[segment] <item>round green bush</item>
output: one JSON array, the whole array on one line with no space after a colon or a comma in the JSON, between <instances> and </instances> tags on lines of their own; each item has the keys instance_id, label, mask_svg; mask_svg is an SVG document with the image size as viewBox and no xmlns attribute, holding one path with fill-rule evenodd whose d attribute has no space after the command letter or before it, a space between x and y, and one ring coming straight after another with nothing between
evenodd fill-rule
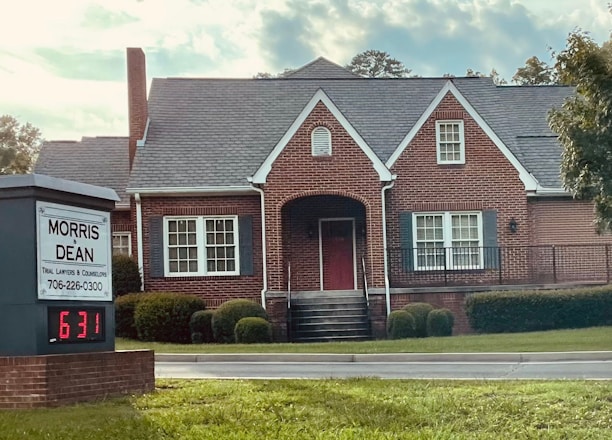
<instances>
[{"instance_id":1,"label":"round green bush","mask_svg":"<svg viewBox=\"0 0 612 440\"><path fill-rule=\"evenodd\" d=\"M427 337L427 314L435 308L431 304L419 302L415 302L404 306L403 310L404 310L412 314L415 320L416 333L416 337Z\"/></svg>"},{"instance_id":2,"label":"round green bush","mask_svg":"<svg viewBox=\"0 0 612 440\"><path fill-rule=\"evenodd\" d=\"M136 306L134 318L139 340L148 341L169 342L180 343L189 343L191 339L191 334L189 326L190 319L194 312L205 309L205 304L202 299L194 295L170 292L145 293Z\"/></svg>"},{"instance_id":3,"label":"round green bush","mask_svg":"<svg viewBox=\"0 0 612 440\"><path fill-rule=\"evenodd\" d=\"M195 312L194 312L190 319L189 325L191 334L192 343L209 343L214 342L214 337L212 327L212 319L215 311L210 310L200 310ZM194 338L194 334L198 334L199 335Z\"/></svg>"},{"instance_id":4,"label":"round green bush","mask_svg":"<svg viewBox=\"0 0 612 440\"><path fill-rule=\"evenodd\" d=\"M259 317L245 317L238 321L235 327L235 339L237 343L243 343L247 344L252 343L268 343L272 342L272 328L270 323L266 319Z\"/></svg>"},{"instance_id":5,"label":"round green bush","mask_svg":"<svg viewBox=\"0 0 612 440\"><path fill-rule=\"evenodd\" d=\"M130 257L126 255L116 255L112 257L112 280L113 298L133 292L139 292L141 289L141 279L138 264Z\"/></svg>"},{"instance_id":6,"label":"round green bush","mask_svg":"<svg viewBox=\"0 0 612 440\"><path fill-rule=\"evenodd\" d=\"M134 320L134 315L137 304L140 301L144 294L140 293L131 293L115 298L115 335L118 337L122 337L134 339L138 338L137 331Z\"/></svg>"},{"instance_id":7,"label":"round green bush","mask_svg":"<svg viewBox=\"0 0 612 440\"><path fill-rule=\"evenodd\" d=\"M212 321L214 340L221 343L231 343L235 342L235 335L234 330L237 322L241 319L247 317L259 317L267 320L268 316L262 306L250 300L244 299L235 299L223 303L214 313Z\"/></svg>"},{"instance_id":8,"label":"round green bush","mask_svg":"<svg viewBox=\"0 0 612 440\"><path fill-rule=\"evenodd\" d=\"M436 337L447 336L452 336L452 327L451 318L449 318L449 312L452 317L452 313L447 309L434 309L428 313L427 318L427 335Z\"/></svg>"},{"instance_id":9,"label":"round green bush","mask_svg":"<svg viewBox=\"0 0 612 440\"><path fill-rule=\"evenodd\" d=\"M390 313L387 319L387 335L389 339L400 339L412 337L415 337L415 320L412 314L404 310L395 310Z\"/></svg>"}]
</instances>

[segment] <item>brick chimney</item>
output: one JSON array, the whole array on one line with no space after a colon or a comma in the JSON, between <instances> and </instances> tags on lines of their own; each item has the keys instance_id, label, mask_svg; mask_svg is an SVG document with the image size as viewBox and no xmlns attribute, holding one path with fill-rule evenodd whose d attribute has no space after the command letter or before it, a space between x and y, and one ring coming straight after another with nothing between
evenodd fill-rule
<instances>
[{"instance_id":1,"label":"brick chimney","mask_svg":"<svg viewBox=\"0 0 612 440\"><path fill-rule=\"evenodd\" d=\"M137 140L143 139L148 117L146 68L145 55L141 48L126 48L127 62L128 109L129 125L129 165L131 170L137 146Z\"/></svg>"}]
</instances>

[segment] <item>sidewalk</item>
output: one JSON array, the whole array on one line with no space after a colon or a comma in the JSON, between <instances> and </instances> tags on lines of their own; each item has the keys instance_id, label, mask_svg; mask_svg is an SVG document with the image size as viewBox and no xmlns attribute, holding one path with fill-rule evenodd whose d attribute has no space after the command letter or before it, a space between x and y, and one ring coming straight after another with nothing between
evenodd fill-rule
<instances>
[{"instance_id":1,"label":"sidewalk","mask_svg":"<svg viewBox=\"0 0 612 440\"><path fill-rule=\"evenodd\" d=\"M215 354L182 354L160 353L155 355L155 362L181 362L194 363L219 362L296 363L316 362L327 363L369 363L428 362L474 362L478 363L493 362L514 362L518 363L537 362L590 361L612 361L612 351L586 351L582 352L538 352L506 353L392 353L370 354L327 354L305 353L249 353Z\"/></svg>"}]
</instances>

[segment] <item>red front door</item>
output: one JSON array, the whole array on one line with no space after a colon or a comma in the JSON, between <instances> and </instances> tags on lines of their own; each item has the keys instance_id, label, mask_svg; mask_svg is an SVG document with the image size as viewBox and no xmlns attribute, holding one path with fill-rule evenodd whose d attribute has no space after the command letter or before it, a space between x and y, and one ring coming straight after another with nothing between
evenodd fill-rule
<instances>
[{"instance_id":1,"label":"red front door","mask_svg":"<svg viewBox=\"0 0 612 440\"><path fill-rule=\"evenodd\" d=\"M321 247L323 290L351 290L355 288L355 281L353 227L353 220L323 220L321 223Z\"/></svg>"}]
</instances>

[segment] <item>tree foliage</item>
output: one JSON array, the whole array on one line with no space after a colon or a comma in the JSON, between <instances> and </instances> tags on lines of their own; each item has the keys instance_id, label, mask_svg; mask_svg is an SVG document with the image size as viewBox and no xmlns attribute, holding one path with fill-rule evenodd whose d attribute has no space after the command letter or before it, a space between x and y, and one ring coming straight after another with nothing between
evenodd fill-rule
<instances>
[{"instance_id":1,"label":"tree foliage","mask_svg":"<svg viewBox=\"0 0 612 440\"><path fill-rule=\"evenodd\" d=\"M565 101L561 109L554 109L549 115L550 126L559 136L559 140L563 148L562 156L561 173L565 188L578 198L595 201L596 220L599 231L612 230L612 60L609 43L603 47L598 46L586 33L578 31L569 35L566 48L557 55L555 67L561 83L574 85L577 93Z\"/></svg>"},{"instance_id":2,"label":"tree foliage","mask_svg":"<svg viewBox=\"0 0 612 440\"><path fill-rule=\"evenodd\" d=\"M485 74L479 71L475 71L469 67L466 72L466 77L488 77L492 78L494 83L497 85L504 85L508 82L502 77L501 77L494 67L489 74ZM445 74L444 77L445 77L449 74ZM448 75L451 77L453 75Z\"/></svg>"},{"instance_id":3,"label":"tree foliage","mask_svg":"<svg viewBox=\"0 0 612 440\"><path fill-rule=\"evenodd\" d=\"M350 71L363 77L376 78L397 78L408 77L411 71L401 62L390 56L387 52L376 50L367 50L354 56L349 64L345 66Z\"/></svg>"},{"instance_id":4,"label":"tree foliage","mask_svg":"<svg viewBox=\"0 0 612 440\"><path fill-rule=\"evenodd\" d=\"M9 115L2 115L0 118L0 175L13 174L21 174L30 172L37 156L41 142L40 130L29 123L21 124L13 117Z\"/></svg>"},{"instance_id":5,"label":"tree foliage","mask_svg":"<svg viewBox=\"0 0 612 440\"><path fill-rule=\"evenodd\" d=\"M532 56L526 60L524 67L519 67L512 78L512 82L519 85L548 85L557 84L558 80L556 72L554 68L543 61L539 60L537 56Z\"/></svg>"}]
</instances>

